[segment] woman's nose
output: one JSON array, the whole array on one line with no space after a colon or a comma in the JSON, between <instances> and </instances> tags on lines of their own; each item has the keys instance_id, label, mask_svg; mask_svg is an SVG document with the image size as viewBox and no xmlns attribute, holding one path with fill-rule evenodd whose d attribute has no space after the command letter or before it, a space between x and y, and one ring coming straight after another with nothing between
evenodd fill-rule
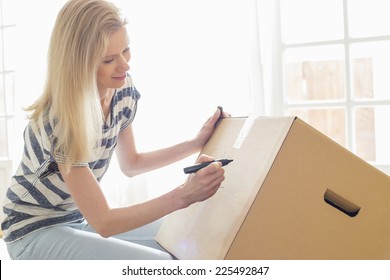
<instances>
[{"instance_id":1,"label":"woman's nose","mask_svg":"<svg viewBox=\"0 0 390 280\"><path fill-rule=\"evenodd\" d=\"M128 71L130 69L129 62L130 61L126 60L123 56L118 67L121 71Z\"/></svg>"}]
</instances>

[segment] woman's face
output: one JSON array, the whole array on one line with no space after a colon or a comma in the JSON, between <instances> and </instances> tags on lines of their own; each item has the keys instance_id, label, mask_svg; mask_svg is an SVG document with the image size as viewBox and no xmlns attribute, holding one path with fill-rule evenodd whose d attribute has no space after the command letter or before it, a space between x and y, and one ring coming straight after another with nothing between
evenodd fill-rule
<instances>
[{"instance_id":1,"label":"woman's face","mask_svg":"<svg viewBox=\"0 0 390 280\"><path fill-rule=\"evenodd\" d=\"M106 95L109 89L114 89L122 87L125 83L126 75L127 72L130 68L128 63L129 63L131 55L130 53L128 36L127 35L126 28L122 26L122 28L110 35L108 48L103 60L98 69L97 76L97 82L99 93L102 98Z\"/></svg>"}]
</instances>

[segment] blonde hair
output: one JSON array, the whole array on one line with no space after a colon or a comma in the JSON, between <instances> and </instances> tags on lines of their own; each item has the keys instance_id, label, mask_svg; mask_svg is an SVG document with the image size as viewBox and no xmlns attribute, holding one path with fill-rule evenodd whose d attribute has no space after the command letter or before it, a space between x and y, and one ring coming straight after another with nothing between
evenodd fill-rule
<instances>
[{"instance_id":1,"label":"blonde hair","mask_svg":"<svg viewBox=\"0 0 390 280\"><path fill-rule=\"evenodd\" d=\"M49 107L49 117L52 123L55 123L53 134L55 138L53 150L55 157L63 158L68 171L70 166L79 162L87 162L91 157L93 149L97 147L103 124L103 116L97 86L96 74L108 46L109 35L118 30L126 24L126 20L121 16L118 9L110 2L103 0L70 0L64 6L58 15L52 32L48 55L48 70L46 84L42 96L26 110L31 112L30 119L35 120Z\"/></svg>"}]
</instances>

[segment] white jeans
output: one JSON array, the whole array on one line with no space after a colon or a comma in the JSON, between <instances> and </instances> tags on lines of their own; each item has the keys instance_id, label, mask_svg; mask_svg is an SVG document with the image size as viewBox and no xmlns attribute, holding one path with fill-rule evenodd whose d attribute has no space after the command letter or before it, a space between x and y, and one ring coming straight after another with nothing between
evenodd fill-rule
<instances>
[{"instance_id":1,"label":"white jeans","mask_svg":"<svg viewBox=\"0 0 390 280\"><path fill-rule=\"evenodd\" d=\"M42 229L30 234L19 240L7 244L7 248L10 255L11 259L25 259L46 260L53 259L64 260L68 259L77 260L143 260L151 259L168 260L175 259L154 241L154 237L158 230L161 221L157 221L141 228L108 238L103 238L98 234L85 222L54 226L46 229Z\"/></svg>"}]
</instances>

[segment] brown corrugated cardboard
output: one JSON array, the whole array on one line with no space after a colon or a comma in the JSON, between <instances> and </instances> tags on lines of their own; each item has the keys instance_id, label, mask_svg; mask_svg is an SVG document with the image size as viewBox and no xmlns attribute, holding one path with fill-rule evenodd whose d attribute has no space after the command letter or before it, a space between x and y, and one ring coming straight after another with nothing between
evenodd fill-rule
<instances>
[{"instance_id":1,"label":"brown corrugated cardboard","mask_svg":"<svg viewBox=\"0 0 390 280\"><path fill-rule=\"evenodd\" d=\"M167 216L156 238L159 243L179 259L390 259L390 181L389 177L328 138L301 120L293 117L270 118L265 116L255 118L229 118L222 121L213 136L201 152L217 158L232 158L234 161L226 167L226 178L220 189L214 197Z\"/></svg>"}]
</instances>

